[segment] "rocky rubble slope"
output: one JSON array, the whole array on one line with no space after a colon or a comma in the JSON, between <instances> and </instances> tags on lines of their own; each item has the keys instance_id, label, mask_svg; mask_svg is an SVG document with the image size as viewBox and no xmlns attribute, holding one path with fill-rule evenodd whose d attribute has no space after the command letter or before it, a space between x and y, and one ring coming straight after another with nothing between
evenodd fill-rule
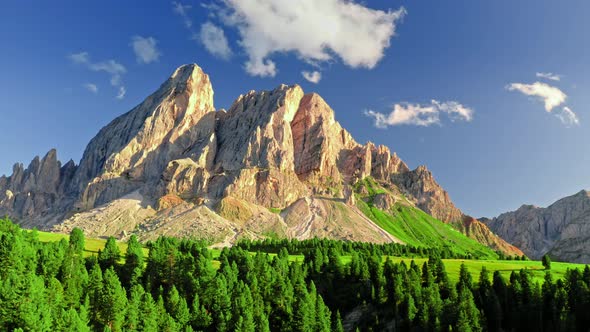
<instances>
[{"instance_id":1,"label":"rocky rubble slope","mask_svg":"<svg viewBox=\"0 0 590 332\"><path fill-rule=\"evenodd\" d=\"M17 164L12 175L0 177L0 214L7 214L25 226L66 231L76 226L82 227L90 234L101 236L112 235L124 237L133 232L147 238L160 234L179 236L192 235L210 238L214 242L228 244L240 237L285 236L299 238L322 236L363 241L386 242L399 241L366 218L355 208L353 184L368 177L395 189L411 204L445 222L460 223L463 216L424 165L412 170L394 153L384 146L357 143L335 119L333 110L318 94L305 94L301 87L282 85L271 91L251 91L238 97L228 110L214 110L213 90L208 76L196 64L180 66L161 87L135 108L106 125L89 143L78 166L72 161L61 166L53 149L43 159L35 158L27 168ZM500 239L493 238L488 244L496 249L504 250Z\"/></svg>"}]
</instances>

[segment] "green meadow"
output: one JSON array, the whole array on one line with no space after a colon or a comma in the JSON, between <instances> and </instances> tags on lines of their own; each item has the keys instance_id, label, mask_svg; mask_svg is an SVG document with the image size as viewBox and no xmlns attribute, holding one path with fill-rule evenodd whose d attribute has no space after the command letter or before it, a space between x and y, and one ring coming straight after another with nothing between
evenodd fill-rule
<instances>
[{"instance_id":1,"label":"green meadow","mask_svg":"<svg viewBox=\"0 0 590 332\"><path fill-rule=\"evenodd\" d=\"M508 280L512 271L517 272L524 268L531 271L535 281L542 282L546 271L540 261L493 260L443 259L449 278L453 281L457 281L461 264L465 264L475 280L478 280L481 270L484 265L492 277L494 271L499 271ZM556 279L563 278L567 270L576 268L583 269L585 265L581 264L558 262L552 262L551 267L552 276ZM85 238L85 256L95 255L105 247L106 240ZM70 236L63 234L38 231L38 236L40 241L45 242L59 241L63 239L67 240ZM417 265L421 266L428 260L424 258L384 257L384 260L388 258L397 263L403 261L409 266L413 259ZM210 249L214 258L213 265L217 269L219 266L219 262L215 258L219 257L222 249ZM290 255L288 259L292 262L303 262L305 256L301 255ZM128 245L124 242L118 241L117 243L122 253L125 253ZM351 256L342 256L342 262L346 264L351 262ZM149 252L147 248L144 248L144 252L147 257ZM268 253L271 257L277 255L273 253Z\"/></svg>"}]
</instances>

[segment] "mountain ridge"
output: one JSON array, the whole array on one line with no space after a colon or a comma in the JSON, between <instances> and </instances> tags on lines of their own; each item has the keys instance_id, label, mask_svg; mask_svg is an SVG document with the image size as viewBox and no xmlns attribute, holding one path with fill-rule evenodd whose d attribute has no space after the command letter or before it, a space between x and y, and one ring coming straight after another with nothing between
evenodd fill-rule
<instances>
[{"instance_id":1,"label":"mountain ridge","mask_svg":"<svg viewBox=\"0 0 590 332\"><path fill-rule=\"evenodd\" d=\"M303 238L321 236L377 242L395 241L367 218L359 217L354 208L354 184L367 177L396 188L409 204L423 210L434 217L462 228L464 215L452 202L447 192L437 184L431 172L424 165L412 170L385 146L376 146L372 143L360 144L335 120L334 112L318 93L305 93L299 85L282 85L271 91L251 91L238 97L228 110L215 110L213 100L213 89L208 75L195 64L180 66L160 87L140 104L103 127L87 146L79 165L71 161L62 166L54 149L43 158L35 158L25 171L22 164L15 165L13 175L0 177L0 213L9 215L25 226L66 231L78 225L100 236L111 235L123 237L132 232L139 232L147 237L157 234L190 235L190 231L211 237L212 241L228 242L226 238L245 236L258 238L274 232L289 237ZM311 211L318 215L311 226L298 233L294 216ZM509 248L502 240L489 233L488 245L500 251ZM338 219L347 220L349 224L338 224Z\"/></svg>"},{"instance_id":2,"label":"mountain ridge","mask_svg":"<svg viewBox=\"0 0 590 332\"><path fill-rule=\"evenodd\" d=\"M582 190L575 194L558 200L546 207L540 207L528 204L524 204L516 210L500 214L499 216L491 219L482 218L492 231L511 243L519 247L529 256L533 258L539 258L547 253L555 259L583 263L590 263L590 248L586 244L590 237L590 191Z\"/></svg>"}]
</instances>

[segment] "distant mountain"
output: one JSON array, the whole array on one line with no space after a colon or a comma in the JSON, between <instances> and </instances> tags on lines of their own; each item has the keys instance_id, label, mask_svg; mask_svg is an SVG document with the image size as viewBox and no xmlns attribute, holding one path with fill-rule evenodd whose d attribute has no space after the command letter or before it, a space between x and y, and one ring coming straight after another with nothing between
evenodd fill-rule
<instances>
[{"instance_id":1,"label":"distant mountain","mask_svg":"<svg viewBox=\"0 0 590 332\"><path fill-rule=\"evenodd\" d=\"M465 224L465 217L424 166L410 171L406 164L386 147L358 143L335 120L333 111L318 94L304 94L302 87L282 85L272 91L252 91L238 97L229 110L216 111L213 105L213 92L209 77L195 64L180 66L161 87L135 108L109 123L88 144L79 165L71 161L62 166L53 150L40 160L37 156L25 170L23 164L15 164L12 176L0 178L0 213L9 215L24 226L65 231L81 226L89 236L116 236L121 238L135 233L146 239L161 235L206 237L220 245L229 245L239 238L286 237L303 239L318 236L376 242L404 242L378 224L359 209L359 199L366 199L357 183L369 178L389 193L367 204L381 205L384 211L395 214L391 207L397 205L422 210L435 218L454 225L492 248L511 254L522 253L491 233L486 226L473 219Z\"/></svg>"},{"instance_id":2,"label":"distant mountain","mask_svg":"<svg viewBox=\"0 0 590 332\"><path fill-rule=\"evenodd\" d=\"M492 231L507 241L517 246L531 258L541 258L546 252L554 259L572 262L590 263L590 192L583 190L576 194L559 200L545 208L528 205L524 205L514 212L509 212L492 219L481 219L488 225Z\"/></svg>"}]
</instances>

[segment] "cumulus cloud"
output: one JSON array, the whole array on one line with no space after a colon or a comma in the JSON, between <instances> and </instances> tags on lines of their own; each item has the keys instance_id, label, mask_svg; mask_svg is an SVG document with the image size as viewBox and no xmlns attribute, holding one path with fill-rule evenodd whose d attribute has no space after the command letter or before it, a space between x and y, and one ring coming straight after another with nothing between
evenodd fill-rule
<instances>
[{"instance_id":1,"label":"cumulus cloud","mask_svg":"<svg viewBox=\"0 0 590 332\"><path fill-rule=\"evenodd\" d=\"M198 40L203 44L207 51L213 55L223 59L229 59L232 53L227 39L224 32L221 28L210 22L207 22L201 25L200 32L198 36Z\"/></svg>"},{"instance_id":2,"label":"cumulus cloud","mask_svg":"<svg viewBox=\"0 0 590 332\"><path fill-rule=\"evenodd\" d=\"M138 63L148 64L154 62L158 61L161 54L157 47L157 40L152 37L148 37L134 36L132 38L131 45L134 51Z\"/></svg>"},{"instance_id":3,"label":"cumulus cloud","mask_svg":"<svg viewBox=\"0 0 590 332\"><path fill-rule=\"evenodd\" d=\"M354 68L374 68L384 55L384 51L390 46L390 40L395 34L397 25L406 13L403 7L395 11L375 10L350 0L301 0L285 5L274 0L219 0L220 5L208 7L226 26L236 28L240 37L239 44L244 50L248 57L244 67L249 74L257 76L275 76L277 72L276 64L270 57L275 54L292 52L301 59L309 63L316 63L333 60L337 56L348 66Z\"/></svg>"},{"instance_id":4,"label":"cumulus cloud","mask_svg":"<svg viewBox=\"0 0 590 332\"><path fill-rule=\"evenodd\" d=\"M455 101L440 102L436 100L432 100L430 104L423 105L419 104L402 103L394 104L392 112L386 114L369 110L364 112L365 115L374 119L374 125L378 128L386 128L390 126L406 125L427 126L436 124L440 124L440 115L445 114L453 121L465 121L470 122L473 118L473 109L467 107Z\"/></svg>"},{"instance_id":5,"label":"cumulus cloud","mask_svg":"<svg viewBox=\"0 0 590 332\"><path fill-rule=\"evenodd\" d=\"M114 60L109 60L97 62L91 62L88 52L81 52L68 55L67 58L75 64L82 65L92 71L99 72L104 72L110 74L110 82L112 86L123 88L121 80L122 75L127 72L126 67Z\"/></svg>"},{"instance_id":6,"label":"cumulus cloud","mask_svg":"<svg viewBox=\"0 0 590 332\"><path fill-rule=\"evenodd\" d=\"M84 89L85 88L89 91L95 94L98 93L98 86L96 84L92 83L87 83L83 84Z\"/></svg>"},{"instance_id":7,"label":"cumulus cloud","mask_svg":"<svg viewBox=\"0 0 590 332\"><path fill-rule=\"evenodd\" d=\"M120 100L124 98L126 94L126 88L124 86L120 86L116 98Z\"/></svg>"},{"instance_id":8,"label":"cumulus cloud","mask_svg":"<svg viewBox=\"0 0 590 332\"><path fill-rule=\"evenodd\" d=\"M564 103L567 99L567 95L562 91L558 88L544 83L536 82L532 84L514 83L509 84L506 88L510 91L518 91L526 95L534 97L544 102L546 112L551 112L554 108Z\"/></svg>"},{"instance_id":9,"label":"cumulus cloud","mask_svg":"<svg viewBox=\"0 0 590 332\"><path fill-rule=\"evenodd\" d=\"M322 76L321 72L317 71L310 72L308 71L302 71L302 76L308 81L315 84L319 83L320 79L321 81Z\"/></svg>"},{"instance_id":10,"label":"cumulus cloud","mask_svg":"<svg viewBox=\"0 0 590 332\"><path fill-rule=\"evenodd\" d=\"M193 7L190 5L185 5L177 2L173 2L173 11L181 17L185 26L185 27L190 29L192 26L192 22L188 16L188 11Z\"/></svg>"},{"instance_id":11,"label":"cumulus cloud","mask_svg":"<svg viewBox=\"0 0 590 332\"><path fill-rule=\"evenodd\" d=\"M565 106L561 111L556 113L555 115L560 119L563 124L569 127L575 125L579 125L579 120L577 116L569 107Z\"/></svg>"},{"instance_id":12,"label":"cumulus cloud","mask_svg":"<svg viewBox=\"0 0 590 332\"><path fill-rule=\"evenodd\" d=\"M561 80L561 76L556 74L551 73L537 72L536 75L536 77L555 81L559 81Z\"/></svg>"}]
</instances>

